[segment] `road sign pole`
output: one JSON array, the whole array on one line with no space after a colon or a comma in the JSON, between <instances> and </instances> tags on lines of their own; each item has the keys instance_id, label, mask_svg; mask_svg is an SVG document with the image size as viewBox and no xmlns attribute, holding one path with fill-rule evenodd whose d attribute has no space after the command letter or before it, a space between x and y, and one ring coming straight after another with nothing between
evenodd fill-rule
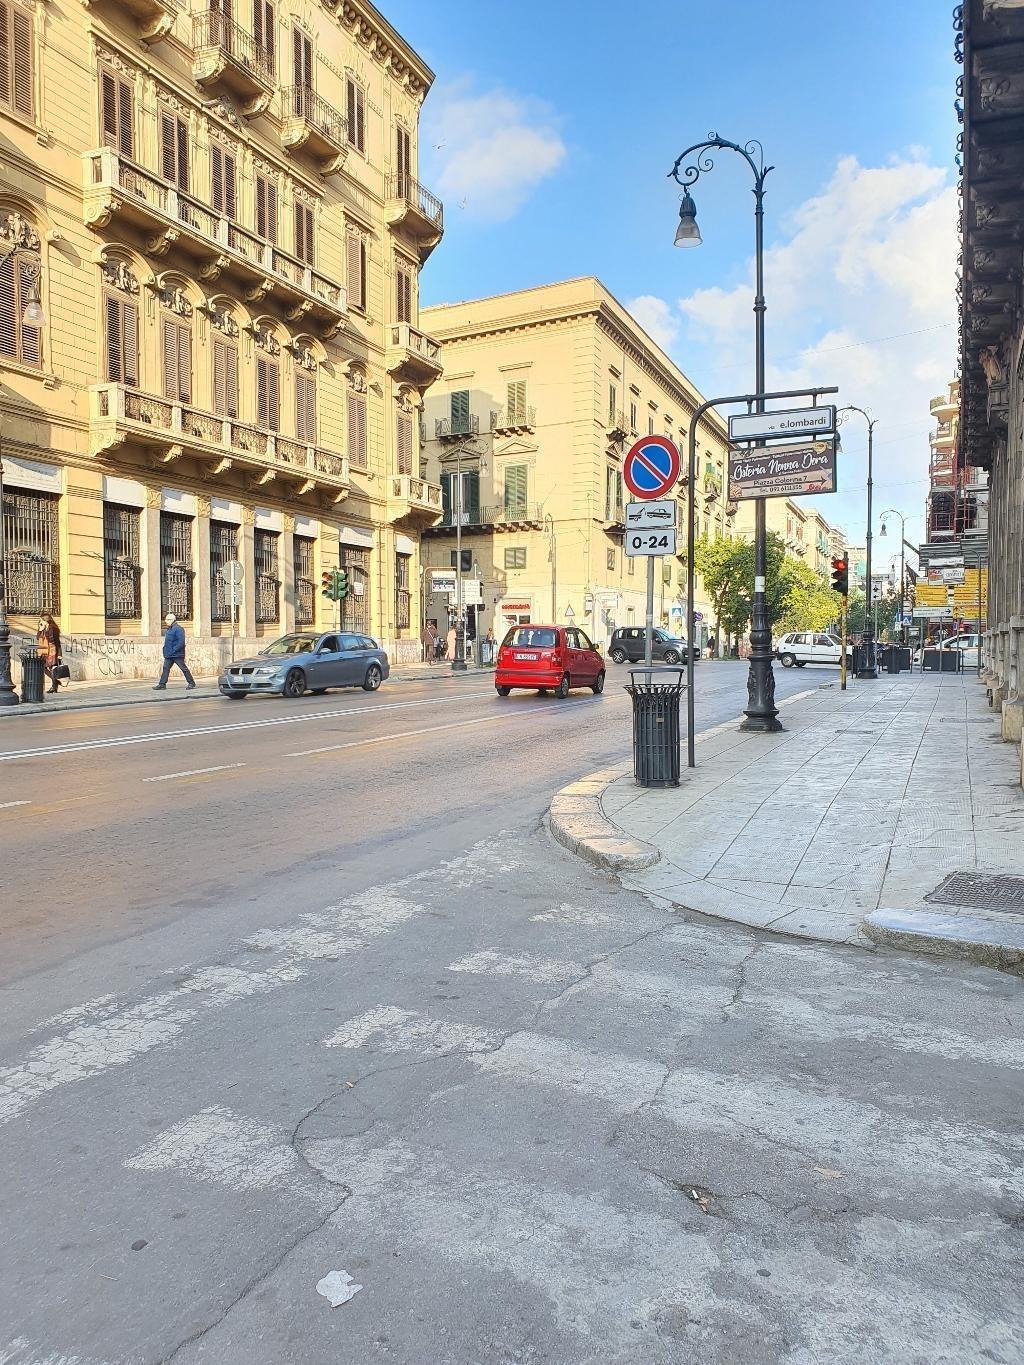
<instances>
[{"instance_id":1,"label":"road sign pole","mask_svg":"<svg viewBox=\"0 0 1024 1365\"><path fill-rule=\"evenodd\" d=\"M840 672L841 690L847 690L847 651L848 629L848 598L845 594L841 600L841 651Z\"/></svg>"},{"instance_id":2,"label":"road sign pole","mask_svg":"<svg viewBox=\"0 0 1024 1365\"><path fill-rule=\"evenodd\" d=\"M648 556L647 566L646 607L645 634L645 667L651 668L653 663L654 596L655 588L655 556Z\"/></svg>"}]
</instances>

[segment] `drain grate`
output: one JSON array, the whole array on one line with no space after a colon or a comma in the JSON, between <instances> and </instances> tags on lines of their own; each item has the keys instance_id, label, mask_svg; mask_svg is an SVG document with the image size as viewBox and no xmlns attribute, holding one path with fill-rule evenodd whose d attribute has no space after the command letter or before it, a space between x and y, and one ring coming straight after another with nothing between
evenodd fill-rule
<instances>
[{"instance_id":1,"label":"drain grate","mask_svg":"<svg viewBox=\"0 0 1024 1365\"><path fill-rule=\"evenodd\" d=\"M1015 914L1024 915L1024 877L981 873L961 870L949 875L932 891L924 899L928 902L969 906Z\"/></svg>"}]
</instances>

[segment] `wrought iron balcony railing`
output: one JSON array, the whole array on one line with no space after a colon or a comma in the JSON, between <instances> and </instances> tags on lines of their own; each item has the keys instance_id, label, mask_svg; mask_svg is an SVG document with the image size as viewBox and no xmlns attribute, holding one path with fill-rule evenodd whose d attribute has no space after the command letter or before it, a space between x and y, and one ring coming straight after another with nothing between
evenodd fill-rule
<instances>
[{"instance_id":1,"label":"wrought iron balcony railing","mask_svg":"<svg viewBox=\"0 0 1024 1365\"><path fill-rule=\"evenodd\" d=\"M441 441L472 437L479 434L480 420L478 415L468 415L455 418L435 419L435 439Z\"/></svg>"},{"instance_id":2,"label":"wrought iron balcony railing","mask_svg":"<svg viewBox=\"0 0 1024 1365\"><path fill-rule=\"evenodd\" d=\"M295 120L307 126L337 148L344 147L346 122L343 116L312 88L302 85L294 85L282 89L282 108L286 120Z\"/></svg>"},{"instance_id":3,"label":"wrought iron balcony railing","mask_svg":"<svg viewBox=\"0 0 1024 1365\"><path fill-rule=\"evenodd\" d=\"M409 173L387 176L387 198L403 201L439 232L443 231L443 202Z\"/></svg>"},{"instance_id":4,"label":"wrought iron balcony railing","mask_svg":"<svg viewBox=\"0 0 1024 1365\"><path fill-rule=\"evenodd\" d=\"M543 504L512 501L491 506L477 508L463 507L461 521L462 526L496 527L505 526L517 526L529 524L542 525L544 520ZM436 530L455 529L459 518L455 508L445 508L444 518Z\"/></svg>"},{"instance_id":5,"label":"wrought iron balcony railing","mask_svg":"<svg viewBox=\"0 0 1024 1365\"><path fill-rule=\"evenodd\" d=\"M197 53L211 48L238 65L254 73L258 80L267 85L273 85L275 78L273 54L265 47L257 43L253 35L246 32L223 11L214 8L193 16L193 45Z\"/></svg>"}]
</instances>

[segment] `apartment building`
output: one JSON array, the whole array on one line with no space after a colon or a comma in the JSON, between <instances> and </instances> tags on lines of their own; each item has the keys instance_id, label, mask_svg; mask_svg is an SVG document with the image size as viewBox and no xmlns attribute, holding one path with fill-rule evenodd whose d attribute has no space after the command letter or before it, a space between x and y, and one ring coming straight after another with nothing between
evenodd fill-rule
<instances>
[{"instance_id":1,"label":"apartment building","mask_svg":"<svg viewBox=\"0 0 1024 1365\"><path fill-rule=\"evenodd\" d=\"M836 546L845 547L845 533L830 525L818 511L793 499L775 498L766 500L766 529L778 535L784 542L787 555L806 564L821 577L828 578L831 570L831 557L841 552ZM744 500L740 505L736 521L736 534L748 539L754 539L754 504L752 500Z\"/></svg>"},{"instance_id":2,"label":"apartment building","mask_svg":"<svg viewBox=\"0 0 1024 1365\"><path fill-rule=\"evenodd\" d=\"M690 415L702 400L692 384L598 280L588 277L423 311L424 326L444 346L445 376L425 397L423 438L429 479L443 485L443 519L424 537L424 558L434 592L426 599L428 616L446 625L459 528L470 631L481 637L490 628L499 639L509 624L524 621L574 621L603 644L616 625L644 624L646 562L624 555L625 512L622 461L637 434L667 434L685 451ZM709 413L698 430L699 471L696 507L698 534L730 534L736 508L725 503L726 431L718 416ZM656 616L663 624L682 632L685 621L685 524L688 490L679 486L680 555L658 561ZM713 624L711 606L698 582L697 606L704 634Z\"/></svg>"},{"instance_id":3,"label":"apartment building","mask_svg":"<svg viewBox=\"0 0 1024 1365\"><path fill-rule=\"evenodd\" d=\"M960 401L960 380L953 380L945 392L931 399L929 406L935 424L930 431L929 490L926 507L926 542L930 544L963 536L984 538L987 534L988 514L988 475L984 469L956 459Z\"/></svg>"},{"instance_id":4,"label":"apartment building","mask_svg":"<svg viewBox=\"0 0 1024 1365\"><path fill-rule=\"evenodd\" d=\"M319 593L320 572L344 562L354 585L344 623L379 636L398 660L417 654L421 532L441 517L441 490L419 479L418 416L423 394L441 372L439 346L418 327L418 271L443 234L443 206L416 180L418 119L433 73L366 1L182 5L173 0L88 0L59 7L0 0L0 117L6 145L0 180L0 350L7 600L14 627L33 631L38 613L51 611L61 625L73 676L145 676L155 668L163 613L173 610L186 626L194 668L209 672L224 658L234 630L248 647L295 627L331 624L334 608ZM241 601L233 612L222 569L235 560L243 566Z\"/></svg>"}]
</instances>

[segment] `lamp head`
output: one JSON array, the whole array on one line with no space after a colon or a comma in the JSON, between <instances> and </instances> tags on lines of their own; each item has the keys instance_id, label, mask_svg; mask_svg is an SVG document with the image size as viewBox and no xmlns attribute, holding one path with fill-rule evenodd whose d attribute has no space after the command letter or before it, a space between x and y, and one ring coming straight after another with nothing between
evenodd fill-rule
<instances>
[{"instance_id":1,"label":"lamp head","mask_svg":"<svg viewBox=\"0 0 1024 1365\"><path fill-rule=\"evenodd\" d=\"M886 525L883 519L880 526L880 536L884 538L887 534Z\"/></svg>"},{"instance_id":2,"label":"lamp head","mask_svg":"<svg viewBox=\"0 0 1024 1365\"><path fill-rule=\"evenodd\" d=\"M679 213L679 220L673 244L678 247L695 247L700 245L702 240L696 220L696 207L693 198L686 189L680 202Z\"/></svg>"},{"instance_id":3,"label":"lamp head","mask_svg":"<svg viewBox=\"0 0 1024 1365\"><path fill-rule=\"evenodd\" d=\"M45 316L42 306L38 282L38 277L30 279L26 292L26 303L23 314L23 323L35 326L41 325L44 321Z\"/></svg>"}]
</instances>

